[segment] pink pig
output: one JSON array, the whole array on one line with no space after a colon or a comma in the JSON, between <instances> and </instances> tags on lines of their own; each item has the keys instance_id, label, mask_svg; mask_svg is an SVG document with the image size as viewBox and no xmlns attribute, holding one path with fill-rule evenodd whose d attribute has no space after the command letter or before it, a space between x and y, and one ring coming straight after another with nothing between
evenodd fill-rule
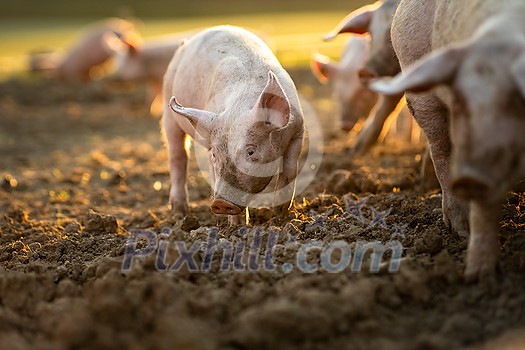
<instances>
[{"instance_id":1,"label":"pink pig","mask_svg":"<svg viewBox=\"0 0 525 350\"><path fill-rule=\"evenodd\" d=\"M365 6L349 14L329 34L325 36L325 40L331 40L341 33L368 34L370 39L360 39L371 41L368 45L361 44L358 46L364 47L364 51L350 41L348 45L354 46L354 48L346 47L342 60L352 51L361 50L361 54L354 52L353 56L360 55L352 64L346 63L346 71L353 71L346 76L351 74L352 78L346 78L346 94L350 93L350 85L356 86L353 90L358 89L362 91L360 85L356 83L356 74L361 80L362 84L367 84L371 78L382 76L392 76L400 72L399 63L390 40L390 30L393 17L400 0L385 0L372 5ZM380 96L374 114L370 117L358 136L354 148L357 153L365 153L370 147L376 143L389 116L394 113L404 94L399 94L394 96ZM365 112L364 108L368 103L369 99L365 99L361 106L352 104L346 109L356 109L361 117L366 117L370 114ZM360 62L358 68L356 62Z\"/></svg>"},{"instance_id":2,"label":"pink pig","mask_svg":"<svg viewBox=\"0 0 525 350\"><path fill-rule=\"evenodd\" d=\"M471 280L495 272L500 250L498 236L502 211L501 205L506 193L525 177L525 29L525 4L518 0L440 0L436 1L402 0L396 13L392 27L392 41L403 70L402 74L389 81L380 81L372 84L373 89L383 94L397 94L407 91L407 99L415 117L427 136L434 164L443 192L443 218L453 231L471 238L467 252L465 276Z\"/></svg>"},{"instance_id":3,"label":"pink pig","mask_svg":"<svg viewBox=\"0 0 525 350\"><path fill-rule=\"evenodd\" d=\"M353 36L349 38L339 62L334 62L328 57L320 54L316 54L312 61L311 67L312 71L321 83L329 83L332 87L333 96L341 115L341 128L346 131L351 131L354 127L358 120L367 117L378 100L378 94L372 91L364 84L359 79L358 73L368 56L370 43L366 37Z\"/></svg>"},{"instance_id":4,"label":"pink pig","mask_svg":"<svg viewBox=\"0 0 525 350\"><path fill-rule=\"evenodd\" d=\"M61 58L57 64L56 70L56 74L58 78L66 80L77 80L85 82L91 79L90 73L92 68L105 62L111 57L106 49L102 39L108 32L112 32L121 37L138 37L134 24L128 21L116 18L111 18L93 24L86 28L80 36Z\"/></svg>"},{"instance_id":5,"label":"pink pig","mask_svg":"<svg viewBox=\"0 0 525 350\"><path fill-rule=\"evenodd\" d=\"M353 151L357 154L362 154L368 151L376 142L384 128L388 117L398 115L400 110L395 107L402 104L399 99L380 95L370 90L367 85L360 80L359 73L370 54L370 40L366 37L352 35L346 45L340 61L335 63L329 58L317 53L311 63L312 71L322 84L328 82L332 86L334 100L341 114L341 128L346 131L350 131L360 119L367 118L365 125L356 138ZM405 116L399 115L400 119Z\"/></svg>"},{"instance_id":6,"label":"pink pig","mask_svg":"<svg viewBox=\"0 0 525 350\"><path fill-rule=\"evenodd\" d=\"M168 68L164 81L164 101L163 126L168 145L171 184L170 201L173 211L184 214L188 211L186 187L187 155L184 145L185 135L189 135L209 149L210 169L212 176L213 198L210 209L216 214L229 215L230 223L237 223L244 208L249 206L255 196L266 188L274 175L278 173L275 196L275 208L278 213L286 212L294 193L293 185L298 169L298 158L301 151L303 138L303 122L302 111L294 83L265 43L253 33L234 26L220 26L205 30L193 37L178 49Z\"/></svg>"}]
</instances>

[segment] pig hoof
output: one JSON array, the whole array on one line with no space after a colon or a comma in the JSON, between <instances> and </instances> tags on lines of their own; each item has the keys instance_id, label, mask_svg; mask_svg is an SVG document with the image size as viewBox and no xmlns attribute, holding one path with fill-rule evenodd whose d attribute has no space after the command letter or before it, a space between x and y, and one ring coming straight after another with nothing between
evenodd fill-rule
<instances>
[{"instance_id":1,"label":"pig hoof","mask_svg":"<svg viewBox=\"0 0 525 350\"><path fill-rule=\"evenodd\" d=\"M452 215L443 213L443 220L446 227L454 233L462 237L467 238L469 237L468 219L457 215Z\"/></svg>"},{"instance_id":2,"label":"pig hoof","mask_svg":"<svg viewBox=\"0 0 525 350\"><path fill-rule=\"evenodd\" d=\"M469 237L469 227L468 214L469 216L468 204L462 203L454 199L450 200L446 200L444 195L443 206L443 219L446 227L450 229L455 233L463 237Z\"/></svg>"},{"instance_id":3,"label":"pig hoof","mask_svg":"<svg viewBox=\"0 0 525 350\"><path fill-rule=\"evenodd\" d=\"M290 203L284 203L284 204L274 207L273 210L275 216L287 216L288 214Z\"/></svg>"},{"instance_id":4,"label":"pig hoof","mask_svg":"<svg viewBox=\"0 0 525 350\"><path fill-rule=\"evenodd\" d=\"M438 180L435 174L435 172L430 173L428 172L422 171L421 176L421 184L423 188L425 191L429 191L440 188L440 185Z\"/></svg>"},{"instance_id":5,"label":"pig hoof","mask_svg":"<svg viewBox=\"0 0 525 350\"><path fill-rule=\"evenodd\" d=\"M464 276L465 282L469 283L473 283L486 280L492 278L496 275L497 269L497 262L490 262L486 261L478 264L471 263L467 262L467 265L465 269Z\"/></svg>"},{"instance_id":6,"label":"pig hoof","mask_svg":"<svg viewBox=\"0 0 525 350\"><path fill-rule=\"evenodd\" d=\"M187 215L189 210L188 209L188 205L186 202L172 201L171 201L169 205L169 209L170 209L172 213L180 214L183 217Z\"/></svg>"},{"instance_id":7,"label":"pig hoof","mask_svg":"<svg viewBox=\"0 0 525 350\"><path fill-rule=\"evenodd\" d=\"M444 216L443 221L444 219L445 226L449 229L454 233L457 234L462 237L467 238L469 237L469 230L468 221L467 219L463 217L453 216L452 218L449 216Z\"/></svg>"},{"instance_id":8,"label":"pig hoof","mask_svg":"<svg viewBox=\"0 0 525 350\"><path fill-rule=\"evenodd\" d=\"M360 137L358 136L355 144L353 150L353 154L357 156L359 156L363 155L369 151L371 147L375 144L375 140L370 140L369 137L365 137L365 136Z\"/></svg>"}]
</instances>

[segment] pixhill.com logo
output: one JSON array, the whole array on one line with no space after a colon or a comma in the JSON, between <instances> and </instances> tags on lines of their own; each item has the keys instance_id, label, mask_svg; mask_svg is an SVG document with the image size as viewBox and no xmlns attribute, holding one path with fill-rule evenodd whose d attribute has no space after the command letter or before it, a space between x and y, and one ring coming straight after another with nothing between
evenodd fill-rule
<instances>
[{"instance_id":1,"label":"pixhill.com logo","mask_svg":"<svg viewBox=\"0 0 525 350\"><path fill-rule=\"evenodd\" d=\"M250 228L242 227L233 235L234 239L230 240L220 237L218 227L207 227L205 239L188 242L177 240L170 240L172 229L166 227L158 234L150 230L131 230L131 235L127 241L121 270L126 273L131 271L135 259L154 257L156 270L164 272L177 272L183 269L193 273L216 271L280 271L287 273L297 270L304 273L314 273L318 271L337 273L346 270L357 273L366 269L371 272L386 270L391 273L399 271L404 246L396 238L404 235L405 225L387 225L386 220L392 210L380 211L367 205L367 209L373 214L367 219L363 211L368 199L358 201L345 196L346 209L343 215L330 219L322 215L316 215L310 224L322 228L326 228L328 220L357 220L370 228L378 226L391 231L391 240L385 243L378 240L370 242L365 241L349 242L342 240L327 242L316 240L309 240L302 242L296 237L276 230L259 227ZM288 251L287 255L282 253Z\"/></svg>"}]
</instances>

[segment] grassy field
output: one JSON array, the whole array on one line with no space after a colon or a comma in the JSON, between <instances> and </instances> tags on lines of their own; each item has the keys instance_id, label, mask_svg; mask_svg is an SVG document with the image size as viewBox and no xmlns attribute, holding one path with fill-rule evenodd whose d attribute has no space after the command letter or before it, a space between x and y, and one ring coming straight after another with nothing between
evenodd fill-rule
<instances>
[{"instance_id":1,"label":"grassy field","mask_svg":"<svg viewBox=\"0 0 525 350\"><path fill-rule=\"evenodd\" d=\"M143 18L142 32L145 39L166 34L222 24L229 24L247 27L262 31L270 37L278 57L285 66L307 65L312 52L316 51L338 58L346 38L339 38L331 43L324 43L321 39L323 35L334 27L349 11L336 11L252 14L220 16L196 17L167 19L163 18ZM28 53L35 50L46 50L61 51L67 48L75 39L84 27L94 20L86 19L78 19L26 18L24 19L1 19L0 24L0 75L5 76L26 69Z\"/></svg>"},{"instance_id":2,"label":"grassy field","mask_svg":"<svg viewBox=\"0 0 525 350\"><path fill-rule=\"evenodd\" d=\"M321 1L315 0L267 0L263 1L247 0L198 0L194 1L180 0L95 0L83 1L51 0L47 1L37 0L2 0L0 4L0 19L43 18L100 18L114 16L132 15L142 18L181 18L211 16L226 16L243 14L296 12L301 11L306 12L329 11L344 11L362 6L374 0L325 0Z\"/></svg>"}]
</instances>

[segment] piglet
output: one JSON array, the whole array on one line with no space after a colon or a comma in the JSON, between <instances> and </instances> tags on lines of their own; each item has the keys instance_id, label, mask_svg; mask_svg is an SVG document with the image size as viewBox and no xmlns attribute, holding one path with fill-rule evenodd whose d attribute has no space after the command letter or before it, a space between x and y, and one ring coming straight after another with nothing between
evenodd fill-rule
<instances>
[{"instance_id":1,"label":"piglet","mask_svg":"<svg viewBox=\"0 0 525 350\"><path fill-rule=\"evenodd\" d=\"M363 65L369 53L369 48L370 44L368 38L357 36L351 36L348 40L343 52L340 62L334 62L328 57L320 54L316 54L311 62L311 70L321 83L330 83L333 94L333 98L341 115L341 129L347 131L351 131L359 120L369 115L372 109L378 100L378 94L372 91L364 84L359 80L358 71Z\"/></svg>"},{"instance_id":2,"label":"piglet","mask_svg":"<svg viewBox=\"0 0 525 350\"><path fill-rule=\"evenodd\" d=\"M395 108L404 106L398 99L382 96L370 90L367 85L360 80L359 73L370 53L370 41L367 37L352 35L347 42L340 61L336 62L321 54L316 54L311 62L311 70L321 83L328 83L332 86L333 98L341 115L341 128L346 131L351 131L359 120L366 118L366 122L362 130L358 133L354 147L354 154L364 154L375 144L383 130L389 116L398 116L400 109Z\"/></svg>"},{"instance_id":3,"label":"piglet","mask_svg":"<svg viewBox=\"0 0 525 350\"><path fill-rule=\"evenodd\" d=\"M56 75L59 79L66 80L73 80L85 82L92 79L91 72L94 67L102 64L108 60L110 56L104 44L103 39L108 32L112 32L120 37L129 39L140 37L136 31L133 23L122 19L114 18L110 18L90 25L83 32L61 58L56 67Z\"/></svg>"},{"instance_id":4,"label":"piglet","mask_svg":"<svg viewBox=\"0 0 525 350\"><path fill-rule=\"evenodd\" d=\"M352 78L344 78L345 83L338 83L334 90L340 89L344 92L333 92L339 96L352 92L350 85L361 91L363 85L359 86L356 82L358 76L362 84L366 85L373 78L395 75L400 72L400 67L390 40L390 30L394 13L400 0L385 0L371 5L365 6L349 14L324 38L326 41L331 40L341 33L370 34L368 38L360 39L370 41L369 45L362 44L358 45L353 43L356 39L350 39L343 55L341 64L345 64L346 76L352 75ZM393 96L380 96L375 111L367 120L366 124L357 137L354 148L356 153L361 154L369 150L377 141L389 116L394 113L404 94L398 94ZM345 109L354 109L363 117L367 117L369 113L364 114L361 106L351 104ZM344 62L348 55L359 55L359 59L354 60L352 64ZM366 104L366 100L361 103Z\"/></svg>"},{"instance_id":5,"label":"piglet","mask_svg":"<svg viewBox=\"0 0 525 350\"><path fill-rule=\"evenodd\" d=\"M184 214L188 211L186 183L187 155L184 145L184 136L189 135L209 150L210 167L213 195L211 206L212 212L219 215L228 215L230 224L238 223L245 208L256 202L257 195L265 189L277 173L274 208L278 214L285 214L294 195L294 183L298 168L298 158L301 151L303 138L303 114L294 83L265 43L253 33L234 26L218 26L203 31L190 39L178 49L166 72L163 89L165 104L162 123L168 146L171 185L170 201L173 211Z\"/></svg>"}]
</instances>

